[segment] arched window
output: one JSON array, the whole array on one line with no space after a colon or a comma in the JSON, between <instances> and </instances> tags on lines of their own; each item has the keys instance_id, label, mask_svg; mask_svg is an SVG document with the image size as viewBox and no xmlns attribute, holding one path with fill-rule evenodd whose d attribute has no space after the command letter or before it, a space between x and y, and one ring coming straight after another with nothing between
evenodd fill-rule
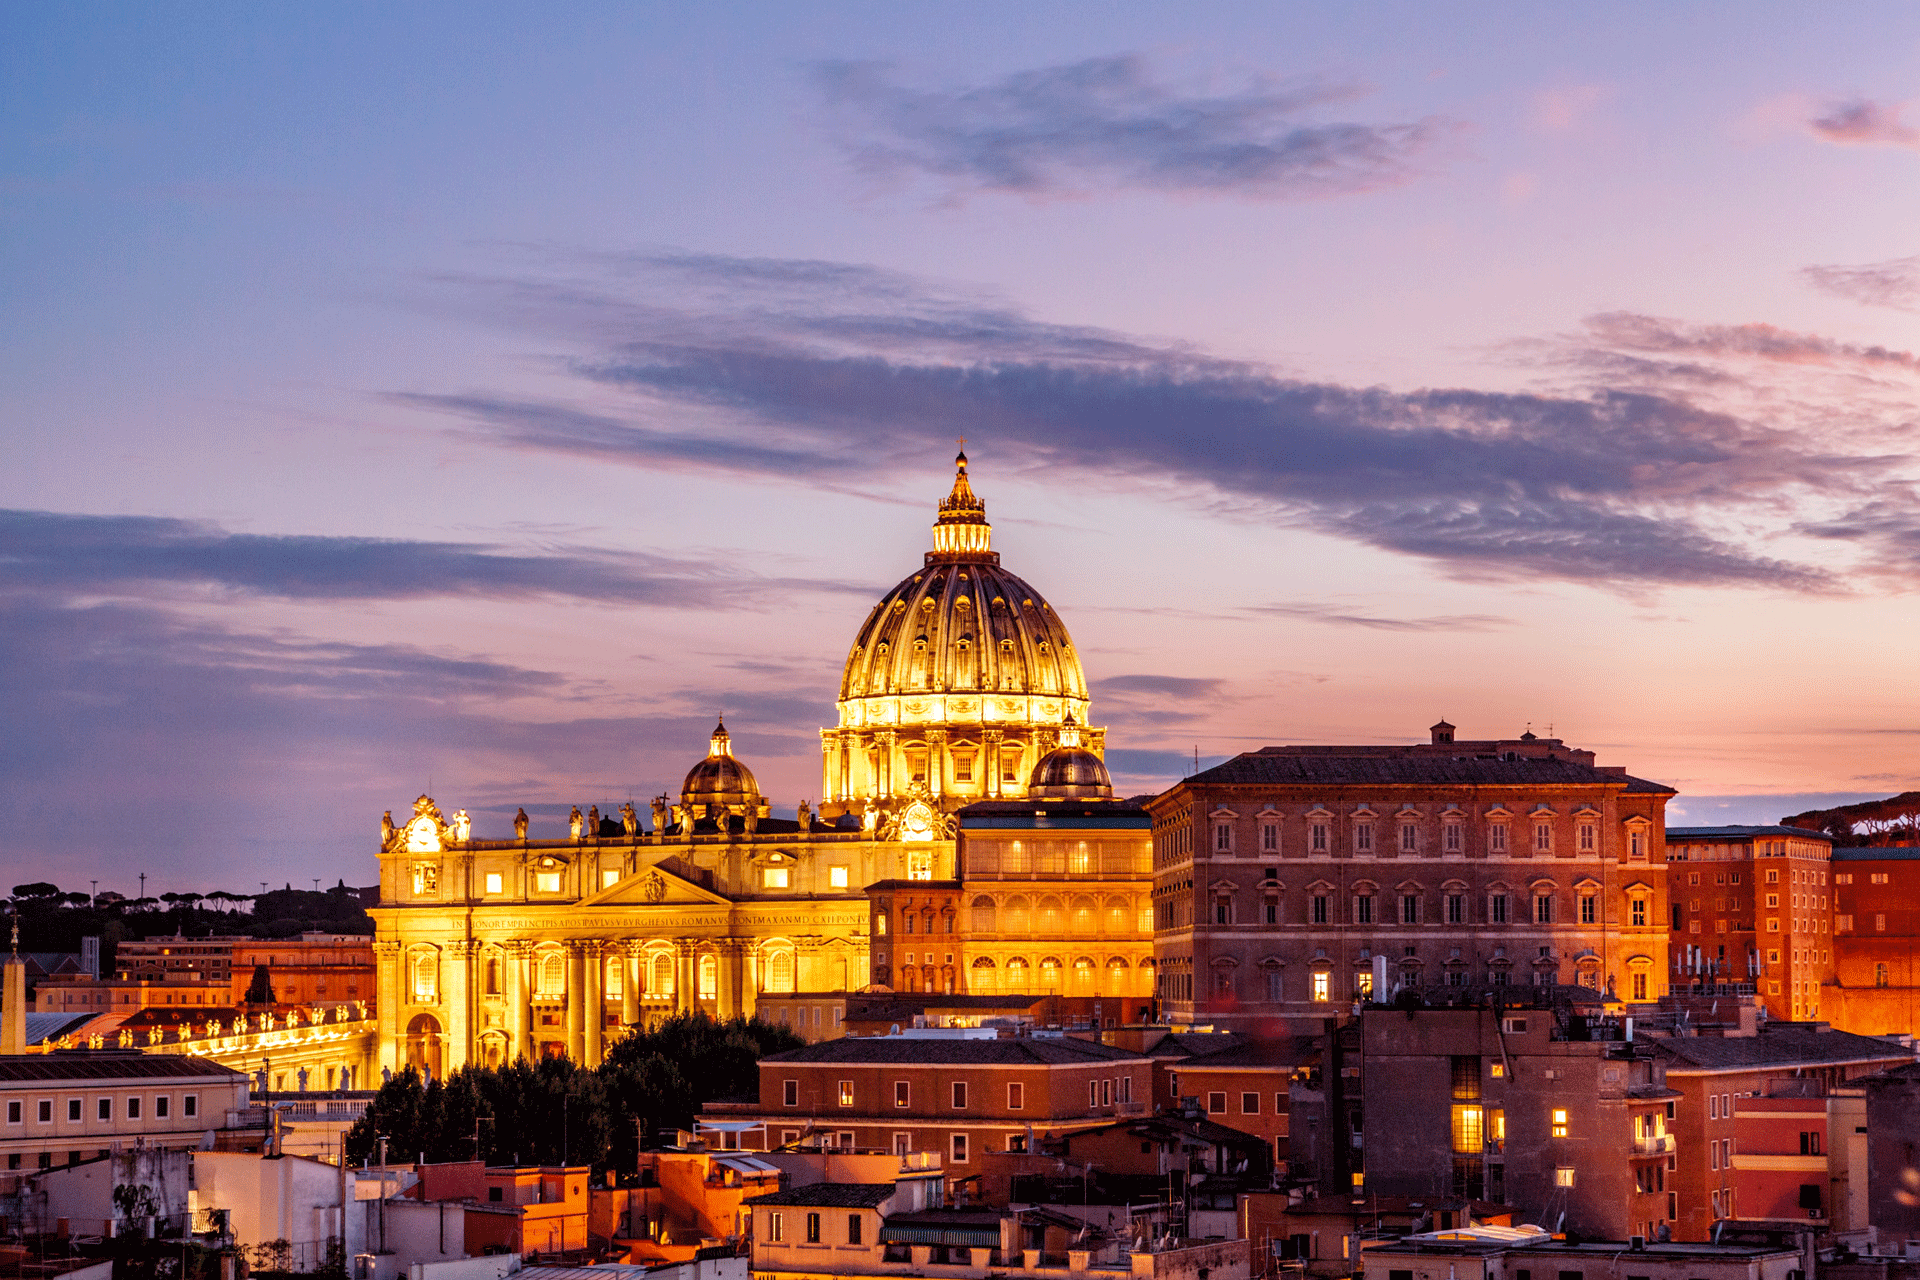
<instances>
[{"instance_id":1,"label":"arched window","mask_svg":"<svg viewBox=\"0 0 1920 1280\"><path fill-rule=\"evenodd\" d=\"M976 933L992 933L996 931L996 912L994 899L987 896L975 897L972 906L972 930Z\"/></svg>"},{"instance_id":2,"label":"arched window","mask_svg":"<svg viewBox=\"0 0 1920 1280\"><path fill-rule=\"evenodd\" d=\"M1120 957L1111 957L1107 962L1107 994L1115 996L1125 996L1127 992L1130 970L1125 959Z\"/></svg>"},{"instance_id":3,"label":"arched window","mask_svg":"<svg viewBox=\"0 0 1920 1280\"><path fill-rule=\"evenodd\" d=\"M486 995L501 995L501 963L498 957L488 956L485 965L485 983L484 990Z\"/></svg>"},{"instance_id":4,"label":"arched window","mask_svg":"<svg viewBox=\"0 0 1920 1280\"><path fill-rule=\"evenodd\" d=\"M698 995L701 1000L717 1000L718 992L717 959L711 955L701 955L698 964Z\"/></svg>"},{"instance_id":5,"label":"arched window","mask_svg":"<svg viewBox=\"0 0 1920 1280\"><path fill-rule=\"evenodd\" d=\"M673 956L663 953L655 955L652 962L652 979L651 994L658 996L671 996L675 989Z\"/></svg>"},{"instance_id":6,"label":"arched window","mask_svg":"<svg viewBox=\"0 0 1920 1280\"><path fill-rule=\"evenodd\" d=\"M794 991L794 953L784 950L770 952L767 961L767 973L766 990L775 993L790 993Z\"/></svg>"},{"instance_id":7,"label":"arched window","mask_svg":"<svg viewBox=\"0 0 1920 1280\"><path fill-rule=\"evenodd\" d=\"M997 973L994 962L989 956L979 956L973 960L969 977L969 989L972 994L991 994L995 993Z\"/></svg>"},{"instance_id":8,"label":"arched window","mask_svg":"<svg viewBox=\"0 0 1920 1280\"><path fill-rule=\"evenodd\" d=\"M539 994L544 997L555 998L565 995L566 989L566 958L561 952L555 951L546 954L542 959L539 971Z\"/></svg>"},{"instance_id":9,"label":"arched window","mask_svg":"<svg viewBox=\"0 0 1920 1280\"><path fill-rule=\"evenodd\" d=\"M1072 902L1072 913L1071 917L1072 931L1078 934L1091 934L1096 930L1097 918L1094 900L1088 896L1082 895L1074 898Z\"/></svg>"},{"instance_id":10,"label":"arched window","mask_svg":"<svg viewBox=\"0 0 1920 1280\"><path fill-rule=\"evenodd\" d=\"M1134 931L1130 928L1132 923L1126 899L1118 897L1111 897L1106 900L1104 926L1105 932L1116 935Z\"/></svg>"},{"instance_id":11,"label":"arched window","mask_svg":"<svg viewBox=\"0 0 1920 1280\"><path fill-rule=\"evenodd\" d=\"M1010 934L1025 934L1031 932L1031 919L1028 899L1021 894L1009 898L1006 905L1003 931Z\"/></svg>"},{"instance_id":12,"label":"arched window","mask_svg":"<svg viewBox=\"0 0 1920 1280\"><path fill-rule=\"evenodd\" d=\"M1058 898L1048 895L1040 900L1036 926L1039 932L1053 934L1060 932L1062 927L1062 906Z\"/></svg>"},{"instance_id":13,"label":"arched window","mask_svg":"<svg viewBox=\"0 0 1920 1280\"><path fill-rule=\"evenodd\" d=\"M411 967L412 978L411 983L413 997L416 1003L435 1003L437 999L437 987L438 967L437 958L432 952L419 952L414 956Z\"/></svg>"},{"instance_id":14,"label":"arched window","mask_svg":"<svg viewBox=\"0 0 1920 1280\"><path fill-rule=\"evenodd\" d=\"M607 999L616 1000L623 999L624 995L626 962L623 956L608 957L605 963L604 995Z\"/></svg>"},{"instance_id":15,"label":"arched window","mask_svg":"<svg viewBox=\"0 0 1920 1280\"><path fill-rule=\"evenodd\" d=\"M1045 957L1040 962L1040 977L1042 989L1048 991L1057 991L1060 984L1061 962L1057 957Z\"/></svg>"},{"instance_id":16,"label":"arched window","mask_svg":"<svg viewBox=\"0 0 1920 1280\"><path fill-rule=\"evenodd\" d=\"M1096 966L1090 957L1078 957L1073 963L1074 993L1078 995L1090 995L1094 993L1094 979L1096 975Z\"/></svg>"},{"instance_id":17,"label":"arched window","mask_svg":"<svg viewBox=\"0 0 1920 1280\"><path fill-rule=\"evenodd\" d=\"M1004 986L1006 992L1012 994L1025 994L1031 991L1031 973L1028 961L1022 957L1013 957L1006 960Z\"/></svg>"}]
</instances>

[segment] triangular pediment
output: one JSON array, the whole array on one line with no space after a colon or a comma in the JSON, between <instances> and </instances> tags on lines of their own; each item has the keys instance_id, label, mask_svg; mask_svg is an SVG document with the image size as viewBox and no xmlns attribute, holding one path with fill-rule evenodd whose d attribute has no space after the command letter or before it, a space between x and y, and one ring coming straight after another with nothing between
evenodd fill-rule
<instances>
[{"instance_id":1,"label":"triangular pediment","mask_svg":"<svg viewBox=\"0 0 1920 1280\"><path fill-rule=\"evenodd\" d=\"M641 867L623 879L580 902L580 907L630 906L733 905L729 899L695 882L670 865L679 859L664 859L660 862Z\"/></svg>"}]
</instances>

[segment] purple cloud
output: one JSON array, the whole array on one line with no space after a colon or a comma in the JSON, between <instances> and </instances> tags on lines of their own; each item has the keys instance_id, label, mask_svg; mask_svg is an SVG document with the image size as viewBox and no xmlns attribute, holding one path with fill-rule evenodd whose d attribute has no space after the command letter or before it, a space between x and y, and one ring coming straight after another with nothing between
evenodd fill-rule
<instances>
[{"instance_id":1,"label":"purple cloud","mask_svg":"<svg viewBox=\"0 0 1920 1280\"><path fill-rule=\"evenodd\" d=\"M1887 145L1908 148L1920 148L1920 130L1907 124L1901 119L1905 103L1885 103L1863 98L1857 98L1835 104L1824 114L1807 122L1815 135L1827 141L1847 145Z\"/></svg>"},{"instance_id":2,"label":"purple cloud","mask_svg":"<svg viewBox=\"0 0 1920 1280\"><path fill-rule=\"evenodd\" d=\"M1854 266L1840 265L1814 265L1803 268L1800 273L1803 279L1822 291L1863 304L1910 311L1920 307L1920 255Z\"/></svg>"},{"instance_id":3,"label":"purple cloud","mask_svg":"<svg viewBox=\"0 0 1920 1280\"><path fill-rule=\"evenodd\" d=\"M1414 162L1453 127L1436 119L1382 124L1315 121L1314 112L1359 96L1351 86L1259 79L1235 92L1184 92L1156 79L1141 57L1125 54L1015 73L986 84L938 89L899 84L890 64L836 61L817 68L817 84L839 124L841 145L858 170L881 178L931 178L952 198L1003 192L1035 199L1113 191L1146 191L1270 200L1345 195L1402 183L1415 174Z\"/></svg>"}]
</instances>

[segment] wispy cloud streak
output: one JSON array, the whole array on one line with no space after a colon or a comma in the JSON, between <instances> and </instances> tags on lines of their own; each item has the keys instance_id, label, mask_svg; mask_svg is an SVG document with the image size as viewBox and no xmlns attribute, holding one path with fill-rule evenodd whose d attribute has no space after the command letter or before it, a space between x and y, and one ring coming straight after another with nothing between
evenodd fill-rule
<instances>
[{"instance_id":1,"label":"wispy cloud streak","mask_svg":"<svg viewBox=\"0 0 1920 1280\"><path fill-rule=\"evenodd\" d=\"M1920 129L1905 123L1902 118L1906 103L1886 103L1864 98L1856 98L1834 104L1823 114L1807 122L1814 135L1827 141L1847 145L1884 145L1908 148L1920 148Z\"/></svg>"},{"instance_id":2,"label":"wispy cloud streak","mask_svg":"<svg viewBox=\"0 0 1920 1280\"><path fill-rule=\"evenodd\" d=\"M1813 265L1802 269L1801 276L1815 287L1830 294L1868 305L1911 311L1920 306L1920 255L1858 265Z\"/></svg>"},{"instance_id":3,"label":"wispy cloud streak","mask_svg":"<svg viewBox=\"0 0 1920 1280\"><path fill-rule=\"evenodd\" d=\"M1349 194L1403 182L1413 175L1415 160L1453 127L1435 119L1382 124L1315 121L1314 112L1361 96L1353 86L1262 79L1230 92L1183 91L1156 79L1143 59L1128 54L1024 71L978 86L937 89L904 85L888 63L834 61L816 69L816 82L840 126L841 145L858 170L881 178L930 178L952 198L993 192L1043 198L1116 191L1144 191L1271 200Z\"/></svg>"}]
</instances>

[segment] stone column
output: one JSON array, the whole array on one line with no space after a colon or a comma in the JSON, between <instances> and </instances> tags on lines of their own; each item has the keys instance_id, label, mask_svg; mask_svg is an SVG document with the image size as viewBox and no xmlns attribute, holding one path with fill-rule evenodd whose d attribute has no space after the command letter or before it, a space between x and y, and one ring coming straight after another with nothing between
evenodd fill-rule
<instances>
[{"instance_id":1,"label":"stone column","mask_svg":"<svg viewBox=\"0 0 1920 1280\"><path fill-rule=\"evenodd\" d=\"M1004 731L996 729L988 729L983 732L984 747L982 752L983 766L986 771L986 794L991 798L996 798L1000 795L1001 775L999 756L1000 745Z\"/></svg>"},{"instance_id":2,"label":"stone column","mask_svg":"<svg viewBox=\"0 0 1920 1280\"><path fill-rule=\"evenodd\" d=\"M739 939L725 938L714 941L714 950L716 955L718 984L715 1016L723 1020L737 1016L740 1006L744 975L743 970L744 952Z\"/></svg>"},{"instance_id":3,"label":"stone column","mask_svg":"<svg viewBox=\"0 0 1920 1280\"><path fill-rule=\"evenodd\" d=\"M947 770L948 752L948 732L941 729L930 729L926 734L928 745L928 765L927 772L929 788L936 801L950 788Z\"/></svg>"},{"instance_id":4,"label":"stone column","mask_svg":"<svg viewBox=\"0 0 1920 1280\"><path fill-rule=\"evenodd\" d=\"M444 1005L448 1015L444 1069L449 1074L463 1066L473 1057L475 1028L473 968L477 945L469 939L448 944L446 949Z\"/></svg>"},{"instance_id":5,"label":"stone column","mask_svg":"<svg viewBox=\"0 0 1920 1280\"><path fill-rule=\"evenodd\" d=\"M522 1057L532 1060L533 1052L530 1037L530 986L527 970L532 947L524 941L514 940L506 943L503 982L508 1021L507 1031L510 1038L507 1054L509 1061Z\"/></svg>"},{"instance_id":6,"label":"stone column","mask_svg":"<svg viewBox=\"0 0 1920 1280\"><path fill-rule=\"evenodd\" d=\"M854 761L858 743L857 735L850 733L840 735L839 782L838 797L843 803L851 799L854 792Z\"/></svg>"},{"instance_id":7,"label":"stone column","mask_svg":"<svg viewBox=\"0 0 1920 1280\"><path fill-rule=\"evenodd\" d=\"M676 981L675 1000L676 1010L684 1012L698 1008L696 939L682 938L675 940Z\"/></svg>"},{"instance_id":8,"label":"stone column","mask_svg":"<svg viewBox=\"0 0 1920 1280\"><path fill-rule=\"evenodd\" d=\"M820 798L822 808L838 799L835 784L841 751L840 735L837 731L822 730L820 734L822 751L822 782Z\"/></svg>"},{"instance_id":9,"label":"stone column","mask_svg":"<svg viewBox=\"0 0 1920 1280\"><path fill-rule=\"evenodd\" d=\"M583 1064L589 1067L598 1067L603 1057L605 1014L604 976L605 972L605 950L599 941L589 941L582 944L584 986L583 1015Z\"/></svg>"},{"instance_id":10,"label":"stone column","mask_svg":"<svg viewBox=\"0 0 1920 1280\"><path fill-rule=\"evenodd\" d=\"M624 967L622 993L622 1022L630 1029L640 1019L640 987L641 945L638 941L628 940L622 946L624 957Z\"/></svg>"},{"instance_id":11,"label":"stone column","mask_svg":"<svg viewBox=\"0 0 1920 1280\"><path fill-rule=\"evenodd\" d=\"M878 774L876 792L879 798L886 799L893 795L896 766L896 752L897 734L891 730L884 730L875 735L878 752Z\"/></svg>"},{"instance_id":12,"label":"stone column","mask_svg":"<svg viewBox=\"0 0 1920 1280\"><path fill-rule=\"evenodd\" d=\"M391 940L376 942L373 947L376 963L377 1068L398 1071L405 1057L400 1041L401 981L401 946Z\"/></svg>"},{"instance_id":13,"label":"stone column","mask_svg":"<svg viewBox=\"0 0 1920 1280\"><path fill-rule=\"evenodd\" d=\"M568 1056L577 1064L586 1065L585 1050L586 999L587 993L583 946L579 941L566 943L566 1002L567 1048Z\"/></svg>"}]
</instances>

